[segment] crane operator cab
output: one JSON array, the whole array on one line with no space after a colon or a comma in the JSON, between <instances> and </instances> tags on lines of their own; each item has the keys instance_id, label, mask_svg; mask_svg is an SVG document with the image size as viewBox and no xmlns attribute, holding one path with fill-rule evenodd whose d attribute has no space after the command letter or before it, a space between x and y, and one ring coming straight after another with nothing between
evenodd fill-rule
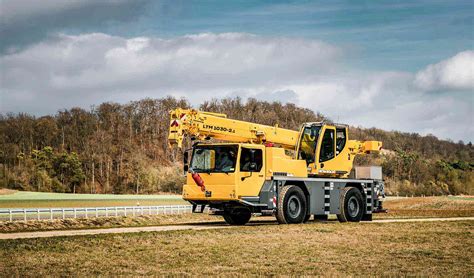
<instances>
[{"instance_id":1,"label":"crane operator cab","mask_svg":"<svg viewBox=\"0 0 474 278\"><path fill-rule=\"evenodd\" d=\"M342 177L347 177L353 166L353 161L357 152L361 147L362 142L348 139L348 126L339 124L332 125L316 122L318 123L307 123L303 125L300 132L301 136L299 140L297 152L297 159L305 160L308 172L308 176L319 176ZM370 143L375 141L368 141L365 143Z\"/></svg>"},{"instance_id":2,"label":"crane operator cab","mask_svg":"<svg viewBox=\"0 0 474 278\"><path fill-rule=\"evenodd\" d=\"M367 141L363 142L355 140L349 140L348 135L348 126L340 124L332 125L318 122L316 123L307 123L302 126L300 134L301 134L298 144L297 155L297 159L305 160L308 172L308 176L315 176L340 177L344 178L349 176L353 166L353 162L356 155L362 153L369 153L373 151L379 151L382 146L381 142L377 141Z\"/></svg>"}]
</instances>

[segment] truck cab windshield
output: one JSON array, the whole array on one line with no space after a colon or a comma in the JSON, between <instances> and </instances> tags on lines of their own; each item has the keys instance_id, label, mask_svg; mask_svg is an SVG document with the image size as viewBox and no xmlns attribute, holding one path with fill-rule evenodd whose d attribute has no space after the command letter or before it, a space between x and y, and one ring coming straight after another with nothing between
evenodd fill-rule
<instances>
[{"instance_id":1,"label":"truck cab windshield","mask_svg":"<svg viewBox=\"0 0 474 278\"><path fill-rule=\"evenodd\" d=\"M193 151L192 159L190 167L192 171L196 172L211 173L219 173L217 172L225 173L234 172L235 170L236 161L238 149L238 145L226 145L222 146L214 145L209 145L207 146L196 146Z\"/></svg>"}]
</instances>

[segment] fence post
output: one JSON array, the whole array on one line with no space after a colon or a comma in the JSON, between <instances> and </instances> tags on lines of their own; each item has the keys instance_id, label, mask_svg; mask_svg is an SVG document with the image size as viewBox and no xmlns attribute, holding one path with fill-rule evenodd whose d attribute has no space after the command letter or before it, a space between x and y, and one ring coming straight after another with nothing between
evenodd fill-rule
<instances>
[{"instance_id":1,"label":"fence post","mask_svg":"<svg viewBox=\"0 0 474 278\"><path fill-rule=\"evenodd\" d=\"M88 210L89 209L85 208L85 218L88 218Z\"/></svg>"},{"instance_id":2,"label":"fence post","mask_svg":"<svg viewBox=\"0 0 474 278\"><path fill-rule=\"evenodd\" d=\"M124 216L127 216L127 207L124 207Z\"/></svg>"},{"instance_id":3,"label":"fence post","mask_svg":"<svg viewBox=\"0 0 474 278\"><path fill-rule=\"evenodd\" d=\"M24 220L26 223L27 220L26 209L23 209L24 216Z\"/></svg>"},{"instance_id":4,"label":"fence post","mask_svg":"<svg viewBox=\"0 0 474 278\"><path fill-rule=\"evenodd\" d=\"M135 216L135 207L132 207L133 212L133 216Z\"/></svg>"},{"instance_id":5,"label":"fence post","mask_svg":"<svg viewBox=\"0 0 474 278\"><path fill-rule=\"evenodd\" d=\"M96 219L98 216L98 208L97 207L95 208L96 214Z\"/></svg>"},{"instance_id":6,"label":"fence post","mask_svg":"<svg viewBox=\"0 0 474 278\"><path fill-rule=\"evenodd\" d=\"M37 220L40 220L40 209L37 209Z\"/></svg>"},{"instance_id":7,"label":"fence post","mask_svg":"<svg viewBox=\"0 0 474 278\"><path fill-rule=\"evenodd\" d=\"M74 215L74 219L78 218L77 217L77 213L76 208L73 209Z\"/></svg>"},{"instance_id":8,"label":"fence post","mask_svg":"<svg viewBox=\"0 0 474 278\"><path fill-rule=\"evenodd\" d=\"M9 209L9 221L12 222L13 220L12 213L11 209Z\"/></svg>"},{"instance_id":9,"label":"fence post","mask_svg":"<svg viewBox=\"0 0 474 278\"><path fill-rule=\"evenodd\" d=\"M106 217L108 217L108 208L106 206L105 211Z\"/></svg>"},{"instance_id":10,"label":"fence post","mask_svg":"<svg viewBox=\"0 0 474 278\"><path fill-rule=\"evenodd\" d=\"M65 217L65 211L63 207L62 209L62 218L64 221Z\"/></svg>"},{"instance_id":11,"label":"fence post","mask_svg":"<svg viewBox=\"0 0 474 278\"><path fill-rule=\"evenodd\" d=\"M50 208L50 220L53 220L54 219L53 214L53 210L54 209Z\"/></svg>"},{"instance_id":12,"label":"fence post","mask_svg":"<svg viewBox=\"0 0 474 278\"><path fill-rule=\"evenodd\" d=\"M118 215L118 210L116 206L115 208L115 217L119 216Z\"/></svg>"}]
</instances>

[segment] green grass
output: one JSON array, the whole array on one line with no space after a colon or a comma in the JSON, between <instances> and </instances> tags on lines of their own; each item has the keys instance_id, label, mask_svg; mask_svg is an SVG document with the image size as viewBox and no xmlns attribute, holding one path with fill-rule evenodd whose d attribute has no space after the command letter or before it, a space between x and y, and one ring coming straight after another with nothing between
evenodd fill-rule
<instances>
[{"instance_id":1,"label":"green grass","mask_svg":"<svg viewBox=\"0 0 474 278\"><path fill-rule=\"evenodd\" d=\"M134 206L138 204L142 206L151 205L166 205L189 204L183 200L180 195L125 195L103 194L84 194L54 193L28 192L18 191L11 194L0 195L0 208L25 208L44 207L48 208L55 207L86 207L109 206Z\"/></svg>"},{"instance_id":2,"label":"green grass","mask_svg":"<svg viewBox=\"0 0 474 278\"><path fill-rule=\"evenodd\" d=\"M474 275L474 266L472 257L474 242L474 221L452 222L368 224L354 223L313 223L297 225L255 225L216 230L160 232L32 239L10 240L0 241L0 267L3 276L43 276L53 274L57 276L112 276L123 275L132 276L179 275L206 276L211 275L228 276L271 275L376 276L438 276L445 277Z\"/></svg>"}]
</instances>

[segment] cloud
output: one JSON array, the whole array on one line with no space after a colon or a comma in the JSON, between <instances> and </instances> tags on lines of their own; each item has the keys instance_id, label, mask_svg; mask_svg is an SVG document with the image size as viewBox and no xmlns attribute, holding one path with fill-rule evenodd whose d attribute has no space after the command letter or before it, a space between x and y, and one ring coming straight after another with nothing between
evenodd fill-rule
<instances>
[{"instance_id":1,"label":"cloud","mask_svg":"<svg viewBox=\"0 0 474 278\"><path fill-rule=\"evenodd\" d=\"M230 96L253 97L265 100L289 101L325 114L335 120L353 125L434 134L443 138L470 141L474 141L472 124L473 112L472 98L462 90L465 86L450 86L450 94L432 94L421 88L418 79L419 73L390 71L380 72L362 71L352 68L343 62L345 53L339 47L317 40L282 37L268 37L242 33L207 33L183 36L166 39L153 37L126 38L97 33L78 35L59 35L30 46L20 52L0 56L1 112L27 112L39 115L74 106L85 107L105 101L125 102L146 97L161 97L168 95L188 98L195 106L205 100ZM464 51L452 58L434 65L452 68L456 57L464 57Z\"/></svg>"},{"instance_id":2,"label":"cloud","mask_svg":"<svg viewBox=\"0 0 474 278\"><path fill-rule=\"evenodd\" d=\"M86 30L90 28L96 28L108 23L120 21L127 21L132 20L138 17L146 6L149 0L106 0L102 1L88 0L77 1L53 0L44 0L40 1L32 0L0 0L0 36L2 39L0 43L0 53L20 51L26 46L41 40L53 33L69 28L76 30Z\"/></svg>"},{"instance_id":3,"label":"cloud","mask_svg":"<svg viewBox=\"0 0 474 278\"><path fill-rule=\"evenodd\" d=\"M438 95L428 94L418 88L413 84L414 74L403 72L364 73L360 71L347 75L341 74L323 81L310 84L286 86L278 89L286 88L298 94L297 104L320 112L336 121L346 123L354 126L371 127L408 132L417 132L424 135L433 134L441 138L457 140L474 141L474 128L471 124L474 116L473 109L473 100L471 96L466 97L462 92Z\"/></svg>"},{"instance_id":4,"label":"cloud","mask_svg":"<svg viewBox=\"0 0 474 278\"><path fill-rule=\"evenodd\" d=\"M204 96L223 96L230 92L256 90L260 88L269 88L289 82L306 82L315 76L335 69L340 51L337 47L318 41L275 37L269 38L240 33L204 34L184 36L171 39L140 37L130 39L98 33L73 36L61 35L34 45L20 52L2 56L0 60L2 71L2 89L7 99L15 100L17 92L28 92L38 99L58 102L61 97L65 106L82 105L86 102L96 103L100 101L124 98L132 99L142 97L145 93L154 96L167 94L182 95L201 100L203 96L196 92L204 92ZM27 103L14 102L13 110L39 111L34 107L26 107Z\"/></svg>"},{"instance_id":5,"label":"cloud","mask_svg":"<svg viewBox=\"0 0 474 278\"><path fill-rule=\"evenodd\" d=\"M472 92L474 89L474 51L467 51L461 52L450 58L442 61L438 63L429 65L424 69L420 71L416 74L415 81L416 85L422 89L431 91L442 90L469 90Z\"/></svg>"}]
</instances>

